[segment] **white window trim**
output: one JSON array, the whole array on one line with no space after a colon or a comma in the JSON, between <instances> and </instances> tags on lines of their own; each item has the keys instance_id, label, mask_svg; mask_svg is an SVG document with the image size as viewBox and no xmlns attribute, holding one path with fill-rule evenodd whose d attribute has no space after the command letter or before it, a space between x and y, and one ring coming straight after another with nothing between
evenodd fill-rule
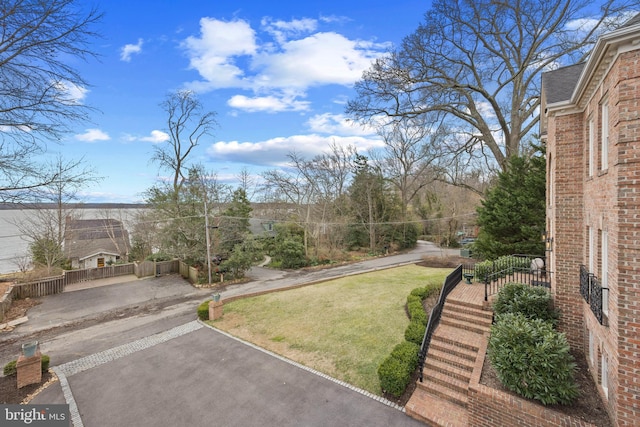
<instances>
[{"instance_id":1,"label":"white window trim","mask_svg":"<svg viewBox=\"0 0 640 427\"><path fill-rule=\"evenodd\" d=\"M605 352L603 351L601 354L601 385L604 393L607 399L609 395L608 390L608 360Z\"/></svg>"},{"instance_id":2,"label":"white window trim","mask_svg":"<svg viewBox=\"0 0 640 427\"><path fill-rule=\"evenodd\" d=\"M601 164L600 170L608 170L608 158L609 136L609 110L607 100L604 100L601 106Z\"/></svg>"},{"instance_id":3,"label":"white window trim","mask_svg":"<svg viewBox=\"0 0 640 427\"><path fill-rule=\"evenodd\" d=\"M595 170L595 130L593 118L590 118L588 124L588 147L589 151L588 156L588 176L593 177Z\"/></svg>"},{"instance_id":4,"label":"white window trim","mask_svg":"<svg viewBox=\"0 0 640 427\"><path fill-rule=\"evenodd\" d=\"M594 227L588 225L588 272L593 274L595 267L594 240L595 238Z\"/></svg>"},{"instance_id":5,"label":"white window trim","mask_svg":"<svg viewBox=\"0 0 640 427\"><path fill-rule=\"evenodd\" d=\"M589 359L592 366L595 366L596 361L595 358L595 347L594 349L595 343L593 331L590 329L588 330L589 334L589 344L588 342L589 348Z\"/></svg>"}]
</instances>

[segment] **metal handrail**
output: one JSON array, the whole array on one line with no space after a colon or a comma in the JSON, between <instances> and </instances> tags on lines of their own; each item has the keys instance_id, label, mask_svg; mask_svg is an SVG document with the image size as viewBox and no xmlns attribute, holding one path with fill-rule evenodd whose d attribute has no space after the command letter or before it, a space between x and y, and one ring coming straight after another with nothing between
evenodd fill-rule
<instances>
[{"instance_id":1,"label":"metal handrail","mask_svg":"<svg viewBox=\"0 0 640 427\"><path fill-rule=\"evenodd\" d=\"M439 323L446 299L450 293L462 280L463 265L459 265L456 269L445 278L438 301L431 311L421 346L419 356L419 379L421 383L423 380L423 371L427 353L430 345L431 338L435 330Z\"/></svg>"}]
</instances>

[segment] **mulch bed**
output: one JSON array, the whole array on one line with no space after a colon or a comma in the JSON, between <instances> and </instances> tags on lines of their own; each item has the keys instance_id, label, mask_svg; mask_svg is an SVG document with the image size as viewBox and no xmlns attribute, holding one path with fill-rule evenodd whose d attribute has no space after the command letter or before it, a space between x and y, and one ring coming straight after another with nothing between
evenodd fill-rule
<instances>
[{"instance_id":1,"label":"mulch bed","mask_svg":"<svg viewBox=\"0 0 640 427\"><path fill-rule=\"evenodd\" d=\"M23 402L28 398L33 397L32 395L38 391L42 385L46 383L54 377L49 371L42 374L42 382L25 386L19 389L17 387L17 379L16 375L6 376L0 377L0 403L5 404L19 404Z\"/></svg>"}]
</instances>

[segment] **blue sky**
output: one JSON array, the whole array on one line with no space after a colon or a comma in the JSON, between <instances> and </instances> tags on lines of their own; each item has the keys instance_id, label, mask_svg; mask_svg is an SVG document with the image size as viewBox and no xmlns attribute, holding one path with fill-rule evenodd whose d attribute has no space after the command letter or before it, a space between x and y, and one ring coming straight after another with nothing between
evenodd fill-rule
<instances>
[{"instance_id":1,"label":"blue sky","mask_svg":"<svg viewBox=\"0 0 640 427\"><path fill-rule=\"evenodd\" d=\"M289 1L138 1L106 0L97 5L106 15L97 29L103 36L92 45L99 56L98 60L73 64L92 85L77 92L82 102L98 110L91 115L91 122L79 124L61 144L48 147L52 156L59 153L66 159L83 158L104 180L86 189L85 202L137 202L142 200L142 193L153 185L163 173L149 160L155 144L163 144L166 115L159 105L170 92L186 88L196 91L206 110L217 112L218 129L193 154L191 161L217 173L219 181L233 184L243 168L254 174L283 165L292 150L308 159L325 150L331 142L355 145L361 152L379 144L377 136L369 130L347 125L344 114L345 102L354 96L353 85L374 59L397 44L418 26L430 2L409 0L390 3L386 0L326 1L311 2Z\"/></svg>"}]
</instances>

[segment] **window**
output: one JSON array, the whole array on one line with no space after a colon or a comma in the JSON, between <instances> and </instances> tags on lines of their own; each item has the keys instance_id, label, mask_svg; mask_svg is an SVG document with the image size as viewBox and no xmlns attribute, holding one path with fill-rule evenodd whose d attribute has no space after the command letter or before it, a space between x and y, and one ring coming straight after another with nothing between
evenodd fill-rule
<instances>
[{"instance_id":1,"label":"window","mask_svg":"<svg viewBox=\"0 0 640 427\"><path fill-rule=\"evenodd\" d=\"M595 131L594 122L592 118L590 118L588 124L588 133L589 131L588 137L589 141L588 142L588 176L591 177L594 175L595 153Z\"/></svg>"},{"instance_id":2,"label":"window","mask_svg":"<svg viewBox=\"0 0 640 427\"><path fill-rule=\"evenodd\" d=\"M602 352L601 357L601 385L604 393L607 398L608 398L608 360L606 355L605 352Z\"/></svg>"},{"instance_id":3,"label":"window","mask_svg":"<svg viewBox=\"0 0 640 427\"><path fill-rule=\"evenodd\" d=\"M608 233L607 229L602 231L601 254L601 274L602 298L602 313L608 316L609 309L608 297L609 293L608 288Z\"/></svg>"},{"instance_id":4,"label":"window","mask_svg":"<svg viewBox=\"0 0 640 427\"><path fill-rule=\"evenodd\" d=\"M594 228L588 225L588 272L593 273L595 269L594 244L594 236L595 238Z\"/></svg>"},{"instance_id":5,"label":"window","mask_svg":"<svg viewBox=\"0 0 640 427\"><path fill-rule=\"evenodd\" d=\"M609 113L607 101L606 100L602 103L601 108L601 154L600 152L601 158L600 169L605 171L608 167L608 158L609 136Z\"/></svg>"}]
</instances>

